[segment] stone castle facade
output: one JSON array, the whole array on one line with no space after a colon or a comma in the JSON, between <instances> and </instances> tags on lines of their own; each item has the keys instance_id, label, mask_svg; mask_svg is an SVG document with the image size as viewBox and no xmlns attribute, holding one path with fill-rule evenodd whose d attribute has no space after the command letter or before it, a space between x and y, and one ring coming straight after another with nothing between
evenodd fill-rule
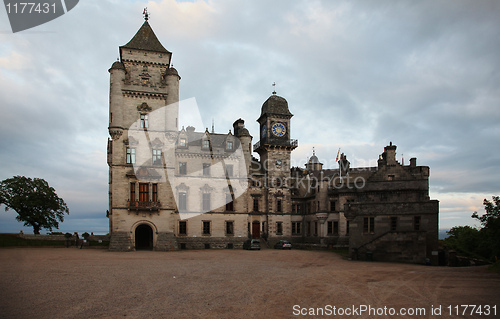
<instances>
[{"instance_id":1,"label":"stone castle facade","mask_svg":"<svg viewBox=\"0 0 500 319\"><path fill-rule=\"evenodd\" d=\"M248 238L258 238L269 247L281 239L287 239L297 246L348 247L352 258L422 263L437 258L438 223L438 201L429 199L429 167L417 166L416 159L411 159L409 166L396 162L396 146L391 143L385 147L376 167L351 168L348 159L342 154L335 169L325 169L314 153L304 168L290 167L291 153L299 144L291 135L291 113L287 101L274 93L261 106L259 139L255 144L242 119L237 119L227 134L216 133L212 130L198 131L192 126L178 128L180 75L171 65L171 53L160 43L146 19L136 35L125 45L120 47L120 58L110 68L110 100L108 154L109 176L109 207L108 214L111 239L110 250L129 251L139 249L163 250L225 248L240 249ZM252 152L259 153L259 159L252 156Z\"/></svg>"}]
</instances>

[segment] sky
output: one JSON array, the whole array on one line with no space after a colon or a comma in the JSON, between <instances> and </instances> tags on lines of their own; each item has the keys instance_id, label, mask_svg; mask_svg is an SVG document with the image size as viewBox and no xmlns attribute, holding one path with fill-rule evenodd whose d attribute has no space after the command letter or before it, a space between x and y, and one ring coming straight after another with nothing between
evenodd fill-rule
<instances>
[{"instance_id":1,"label":"sky","mask_svg":"<svg viewBox=\"0 0 500 319\"><path fill-rule=\"evenodd\" d=\"M118 47L127 43L143 24L142 8L147 7L150 14L149 22L163 46L173 53L172 61L180 76L180 100L195 98L206 127L214 120L216 132L227 133L236 119L243 118L256 143L259 132L257 120L262 105L275 88L277 94L287 99L292 117L291 137L299 140L299 146L292 154L292 166L303 166L313 149L325 168L336 168L335 159L339 147L351 162L351 167L375 166L383 148L391 142L397 146L397 160L407 165L410 158L417 157L417 165L430 166L430 198L440 200L440 229L463 225L480 226L471 216L474 211L484 213L483 200L500 194L500 4L498 0L364 1L258 0L162 1L84 0L63 16L31 29L12 34L6 11L0 8L0 180L18 175L44 178L68 204L70 211L58 231L107 233L108 170L106 156L109 98L109 69L119 55ZM16 212L0 210L0 232L33 232L15 220Z\"/></svg>"}]
</instances>

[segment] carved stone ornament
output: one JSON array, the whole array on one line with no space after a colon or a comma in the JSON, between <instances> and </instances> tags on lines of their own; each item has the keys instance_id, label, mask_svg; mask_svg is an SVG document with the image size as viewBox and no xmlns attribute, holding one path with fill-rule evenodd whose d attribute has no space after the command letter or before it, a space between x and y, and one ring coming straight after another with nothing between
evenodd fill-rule
<instances>
[{"instance_id":1,"label":"carved stone ornament","mask_svg":"<svg viewBox=\"0 0 500 319\"><path fill-rule=\"evenodd\" d=\"M148 112L152 111L152 108L145 102L143 102L143 103L137 106L137 110L140 112Z\"/></svg>"},{"instance_id":2,"label":"carved stone ornament","mask_svg":"<svg viewBox=\"0 0 500 319\"><path fill-rule=\"evenodd\" d=\"M121 130L117 130L111 129L113 130L109 130L109 133L113 141L114 140L118 140L121 136L123 133L123 131Z\"/></svg>"}]
</instances>

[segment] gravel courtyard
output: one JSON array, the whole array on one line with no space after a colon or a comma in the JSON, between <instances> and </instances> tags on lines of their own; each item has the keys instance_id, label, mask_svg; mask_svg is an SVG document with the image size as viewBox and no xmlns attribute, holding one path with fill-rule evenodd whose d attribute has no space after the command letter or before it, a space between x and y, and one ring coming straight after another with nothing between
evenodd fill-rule
<instances>
[{"instance_id":1,"label":"gravel courtyard","mask_svg":"<svg viewBox=\"0 0 500 319\"><path fill-rule=\"evenodd\" d=\"M214 250L159 252L144 251L125 253L117 253L99 249L51 248L0 248L0 318L261 318L274 318L321 317L318 308L347 312L353 312L351 316L335 316L327 311L325 317L338 318L491 318L500 317L500 276L487 272L485 267L465 268L432 267L416 265L346 261L336 254L324 251L281 251L269 249L258 251L228 250ZM491 305L490 316L469 313L449 316L447 306L470 305ZM402 308L425 308L427 313L418 315L392 316L381 314L384 307L398 311ZM378 309L379 313L355 312L363 305ZM432 316L430 312L441 305L441 316ZM497 316L492 315L495 304Z\"/></svg>"}]
</instances>

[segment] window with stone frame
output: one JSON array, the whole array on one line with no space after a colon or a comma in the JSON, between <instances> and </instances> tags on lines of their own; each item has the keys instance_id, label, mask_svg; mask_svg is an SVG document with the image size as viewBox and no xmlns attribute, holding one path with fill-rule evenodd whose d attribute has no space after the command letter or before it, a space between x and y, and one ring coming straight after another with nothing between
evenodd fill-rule
<instances>
[{"instance_id":1,"label":"window with stone frame","mask_svg":"<svg viewBox=\"0 0 500 319\"><path fill-rule=\"evenodd\" d=\"M148 118L148 114L141 114L140 117L140 127L143 128L147 128L149 127Z\"/></svg>"},{"instance_id":2,"label":"window with stone frame","mask_svg":"<svg viewBox=\"0 0 500 319\"><path fill-rule=\"evenodd\" d=\"M349 231L350 227L349 229L349 223L351 222L347 221L346 222L346 235L349 235Z\"/></svg>"},{"instance_id":3,"label":"window with stone frame","mask_svg":"<svg viewBox=\"0 0 500 319\"><path fill-rule=\"evenodd\" d=\"M314 221L314 236L318 236L318 222L316 221Z\"/></svg>"},{"instance_id":4,"label":"window with stone frame","mask_svg":"<svg viewBox=\"0 0 500 319\"><path fill-rule=\"evenodd\" d=\"M203 139L202 142L202 148L206 150L208 150L210 147L210 141L207 139Z\"/></svg>"},{"instance_id":5,"label":"window with stone frame","mask_svg":"<svg viewBox=\"0 0 500 319\"><path fill-rule=\"evenodd\" d=\"M333 235L338 235L339 233L339 222L337 221L333 221Z\"/></svg>"},{"instance_id":6,"label":"window with stone frame","mask_svg":"<svg viewBox=\"0 0 500 319\"><path fill-rule=\"evenodd\" d=\"M302 224L301 222L292 222L292 235L300 235L302 232L301 228Z\"/></svg>"},{"instance_id":7,"label":"window with stone frame","mask_svg":"<svg viewBox=\"0 0 500 319\"><path fill-rule=\"evenodd\" d=\"M258 212L259 210L259 199L257 198L253 198L253 210L254 212Z\"/></svg>"},{"instance_id":8,"label":"window with stone frame","mask_svg":"<svg viewBox=\"0 0 500 319\"><path fill-rule=\"evenodd\" d=\"M187 193L185 192L179 192L178 195L178 207L179 211L187 211Z\"/></svg>"},{"instance_id":9,"label":"window with stone frame","mask_svg":"<svg viewBox=\"0 0 500 319\"><path fill-rule=\"evenodd\" d=\"M415 231L419 231L421 227L421 216L414 216L414 229Z\"/></svg>"},{"instance_id":10,"label":"window with stone frame","mask_svg":"<svg viewBox=\"0 0 500 319\"><path fill-rule=\"evenodd\" d=\"M179 235L187 235L187 221L179 221Z\"/></svg>"},{"instance_id":11,"label":"window with stone frame","mask_svg":"<svg viewBox=\"0 0 500 319\"><path fill-rule=\"evenodd\" d=\"M202 210L206 212L211 210L211 194L209 193L203 193L202 196Z\"/></svg>"},{"instance_id":12,"label":"window with stone frame","mask_svg":"<svg viewBox=\"0 0 500 319\"><path fill-rule=\"evenodd\" d=\"M234 221L225 221L225 234L228 235L234 235Z\"/></svg>"},{"instance_id":13,"label":"window with stone frame","mask_svg":"<svg viewBox=\"0 0 500 319\"><path fill-rule=\"evenodd\" d=\"M203 176L210 176L210 168L211 164L209 163L203 163Z\"/></svg>"},{"instance_id":14,"label":"window with stone frame","mask_svg":"<svg viewBox=\"0 0 500 319\"><path fill-rule=\"evenodd\" d=\"M127 147L126 152L126 163L129 164L135 164L136 160L136 149L134 148Z\"/></svg>"},{"instance_id":15,"label":"window with stone frame","mask_svg":"<svg viewBox=\"0 0 500 319\"><path fill-rule=\"evenodd\" d=\"M282 212L282 200L281 198L277 198L276 203L276 212Z\"/></svg>"},{"instance_id":16,"label":"window with stone frame","mask_svg":"<svg viewBox=\"0 0 500 319\"><path fill-rule=\"evenodd\" d=\"M280 220L279 222L276 222L276 235L282 235L283 233L283 224Z\"/></svg>"},{"instance_id":17,"label":"window with stone frame","mask_svg":"<svg viewBox=\"0 0 500 319\"><path fill-rule=\"evenodd\" d=\"M147 183L139 183L139 201L142 202L149 202L149 184Z\"/></svg>"},{"instance_id":18,"label":"window with stone frame","mask_svg":"<svg viewBox=\"0 0 500 319\"><path fill-rule=\"evenodd\" d=\"M230 151L233 150L234 146L233 145L233 141L227 141L226 146L226 150Z\"/></svg>"},{"instance_id":19,"label":"window with stone frame","mask_svg":"<svg viewBox=\"0 0 500 319\"><path fill-rule=\"evenodd\" d=\"M334 200L330 200L330 212L335 212L336 210L336 201Z\"/></svg>"},{"instance_id":20,"label":"window with stone frame","mask_svg":"<svg viewBox=\"0 0 500 319\"><path fill-rule=\"evenodd\" d=\"M374 217L364 217L363 220L363 232L372 234L375 232L375 228Z\"/></svg>"},{"instance_id":21,"label":"window with stone frame","mask_svg":"<svg viewBox=\"0 0 500 319\"><path fill-rule=\"evenodd\" d=\"M186 138L180 138L179 141L179 146L181 147L185 147L187 146L187 142Z\"/></svg>"},{"instance_id":22,"label":"window with stone frame","mask_svg":"<svg viewBox=\"0 0 500 319\"><path fill-rule=\"evenodd\" d=\"M158 202L158 184L154 183L156 184L152 184L152 201L154 202Z\"/></svg>"},{"instance_id":23,"label":"window with stone frame","mask_svg":"<svg viewBox=\"0 0 500 319\"><path fill-rule=\"evenodd\" d=\"M161 155L162 157L162 151L159 149L153 149L152 152L152 161L153 165L160 165L162 164L162 160Z\"/></svg>"},{"instance_id":24,"label":"window with stone frame","mask_svg":"<svg viewBox=\"0 0 500 319\"><path fill-rule=\"evenodd\" d=\"M187 163L185 162L179 162L179 174L182 175L186 175L187 173Z\"/></svg>"},{"instance_id":25,"label":"window with stone frame","mask_svg":"<svg viewBox=\"0 0 500 319\"><path fill-rule=\"evenodd\" d=\"M136 200L136 184L135 182L131 182L130 185L130 202L135 202Z\"/></svg>"},{"instance_id":26,"label":"window with stone frame","mask_svg":"<svg viewBox=\"0 0 500 319\"><path fill-rule=\"evenodd\" d=\"M210 235L211 233L211 221L203 221L202 224L202 234L205 235Z\"/></svg>"},{"instance_id":27,"label":"window with stone frame","mask_svg":"<svg viewBox=\"0 0 500 319\"><path fill-rule=\"evenodd\" d=\"M391 218L390 216L390 230L392 231L396 231L397 229L397 224L398 218L396 216L392 216Z\"/></svg>"}]
</instances>

